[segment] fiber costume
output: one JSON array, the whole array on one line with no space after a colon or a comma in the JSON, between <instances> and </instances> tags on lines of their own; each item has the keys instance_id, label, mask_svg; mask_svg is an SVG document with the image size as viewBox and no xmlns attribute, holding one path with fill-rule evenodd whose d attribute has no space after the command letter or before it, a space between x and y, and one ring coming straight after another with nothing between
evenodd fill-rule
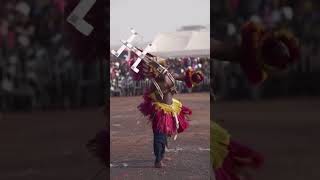
<instances>
[{"instance_id":1,"label":"fiber costume","mask_svg":"<svg viewBox=\"0 0 320 180\"><path fill-rule=\"evenodd\" d=\"M260 154L249 148L233 140L228 132L216 123L211 121L210 138L210 154L215 176L216 180L240 180L239 173L240 175L243 168L251 168L256 169L260 167L263 163L263 158Z\"/></svg>"},{"instance_id":2,"label":"fiber costume","mask_svg":"<svg viewBox=\"0 0 320 180\"><path fill-rule=\"evenodd\" d=\"M160 132L170 136L175 134L180 133L187 129L189 125L187 121L188 119L187 115L192 115L192 110L186 107L178 100L173 97L172 104L170 105L161 102L156 98L159 94L158 90L152 91L146 89L143 97L144 101L137 107L143 115L148 117L152 123L152 127L154 132ZM203 80L203 75L199 72L195 72L189 68L185 73L185 77L184 79L188 88L190 88L197 84ZM170 89L173 94L177 93L175 90L175 85ZM200 76L201 80L197 80L193 77L198 74Z\"/></svg>"},{"instance_id":3,"label":"fiber costume","mask_svg":"<svg viewBox=\"0 0 320 180\"><path fill-rule=\"evenodd\" d=\"M250 83L254 85L259 85L272 73L281 71L287 69L290 64L292 64L298 60L300 56L300 50L298 42L291 32L283 31L269 32L260 25L249 21L248 23L244 24L241 30L242 41L240 47L240 54L236 49L234 53L238 56L228 60L232 62L238 62ZM216 180L240 180L240 176L245 168L257 169L263 164L263 157L257 152L233 140L228 132L215 122L211 122L210 137L210 153L214 174ZM220 49L217 54L224 54L229 51L227 49ZM221 57L215 57L218 59Z\"/></svg>"},{"instance_id":4,"label":"fiber costume","mask_svg":"<svg viewBox=\"0 0 320 180\"><path fill-rule=\"evenodd\" d=\"M105 128L104 128L97 132L95 136L89 140L86 146L89 152L102 163L102 165L109 169L110 165L110 141L109 124L110 120L109 119L109 104L107 103L106 102L104 110L104 114L106 119L106 123Z\"/></svg>"},{"instance_id":5,"label":"fiber costume","mask_svg":"<svg viewBox=\"0 0 320 180\"><path fill-rule=\"evenodd\" d=\"M178 75L172 75L167 69L161 66L165 64L165 60L159 58L148 54L150 59L154 59L148 62L144 62L137 67L143 69L138 73L131 72L134 80L143 80L147 77L152 81L153 87L146 89L143 98L143 102L138 107L139 111L148 118L152 125L154 137L154 143L153 143L155 159L155 166L161 167L161 162L164 156L165 150L167 143L167 138L172 136L176 139L178 133L184 132L189 126L188 121L188 115L192 114L192 110L186 107L178 100L172 97L176 92L177 94L175 82L177 80L181 80L186 82L187 87L191 87L199 83L203 80L203 76L201 72L196 72L191 69L188 69L183 77ZM129 64L130 65L134 63L135 58L133 57Z\"/></svg>"},{"instance_id":6,"label":"fiber costume","mask_svg":"<svg viewBox=\"0 0 320 180\"><path fill-rule=\"evenodd\" d=\"M287 69L289 65L294 63L299 60L300 56L300 50L298 41L292 33L285 30L281 30L273 32L266 30L262 25L250 22L243 24L241 31L242 40L240 48L241 49L240 58L239 62L242 69L245 74L250 82L255 85L259 84L266 80L269 74L273 72L281 71Z\"/></svg>"},{"instance_id":7,"label":"fiber costume","mask_svg":"<svg viewBox=\"0 0 320 180\"><path fill-rule=\"evenodd\" d=\"M159 163L163 159L165 151L165 147L167 146L167 136L175 135L175 139L178 133L181 133L189 127L187 116L192 114L192 111L188 108L182 105L182 103L176 99L173 99L173 103L170 105L163 103L159 102L155 97L156 92L152 92L146 91L145 95L143 96L144 100L138 107L138 108L143 115L148 117L151 122L154 135L154 154L156 158L155 163Z\"/></svg>"},{"instance_id":8,"label":"fiber costume","mask_svg":"<svg viewBox=\"0 0 320 180\"><path fill-rule=\"evenodd\" d=\"M182 103L176 99L173 99L173 103L170 105L163 103L159 102L155 97L157 92L150 92L147 90L143 97L144 101L137 107L143 115L148 117L148 118L152 123L152 127L154 132L158 132L163 133L170 136L182 132L189 127L187 115L192 115L192 110L182 105Z\"/></svg>"}]
</instances>

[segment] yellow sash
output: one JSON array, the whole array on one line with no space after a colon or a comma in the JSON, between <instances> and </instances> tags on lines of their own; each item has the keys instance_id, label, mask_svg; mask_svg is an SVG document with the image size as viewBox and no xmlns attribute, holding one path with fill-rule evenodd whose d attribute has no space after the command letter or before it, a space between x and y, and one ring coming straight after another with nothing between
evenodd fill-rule
<instances>
[{"instance_id":1,"label":"yellow sash","mask_svg":"<svg viewBox=\"0 0 320 180\"><path fill-rule=\"evenodd\" d=\"M222 166L224 160L228 154L228 146L230 142L230 134L224 129L220 126L214 122L211 122L210 136L210 152L211 160L213 164L213 168L216 169L217 169Z\"/></svg>"},{"instance_id":2,"label":"yellow sash","mask_svg":"<svg viewBox=\"0 0 320 180\"><path fill-rule=\"evenodd\" d=\"M178 115L180 112L182 107L182 103L179 101L175 99L173 99L173 103L170 105L164 103L158 102L154 102L153 104L155 105L156 109L160 109L164 111L165 113L169 113L173 115Z\"/></svg>"}]
</instances>

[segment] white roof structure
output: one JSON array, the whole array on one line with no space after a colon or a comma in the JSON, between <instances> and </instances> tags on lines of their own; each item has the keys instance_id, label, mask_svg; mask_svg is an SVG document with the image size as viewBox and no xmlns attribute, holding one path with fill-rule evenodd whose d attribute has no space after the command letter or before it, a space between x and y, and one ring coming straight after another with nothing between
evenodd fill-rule
<instances>
[{"instance_id":1,"label":"white roof structure","mask_svg":"<svg viewBox=\"0 0 320 180\"><path fill-rule=\"evenodd\" d=\"M186 56L201 57L210 57L210 31L178 31L180 32L164 33L160 33L157 35L152 43L152 46L150 52L151 53L165 58L170 57L182 57Z\"/></svg>"}]
</instances>

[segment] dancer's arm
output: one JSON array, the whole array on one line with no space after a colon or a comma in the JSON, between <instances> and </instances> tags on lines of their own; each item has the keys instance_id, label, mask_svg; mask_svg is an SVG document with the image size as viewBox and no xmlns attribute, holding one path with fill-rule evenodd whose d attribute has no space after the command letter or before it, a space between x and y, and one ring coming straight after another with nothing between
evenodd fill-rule
<instances>
[{"instance_id":1,"label":"dancer's arm","mask_svg":"<svg viewBox=\"0 0 320 180\"><path fill-rule=\"evenodd\" d=\"M242 25L241 30L241 44L220 42L216 40L211 40L211 56L216 60L229 61L239 63L243 71L251 83L255 85L261 84L267 77L274 76L283 76L290 65L299 60L300 54L300 49L299 44L295 36L291 32L283 30L277 31L269 31L265 30L264 26L260 24L251 22L247 22Z\"/></svg>"},{"instance_id":2,"label":"dancer's arm","mask_svg":"<svg viewBox=\"0 0 320 180\"><path fill-rule=\"evenodd\" d=\"M182 81L186 80L185 79L185 74L180 73L182 74L173 73L172 76L173 76L175 80Z\"/></svg>"},{"instance_id":3,"label":"dancer's arm","mask_svg":"<svg viewBox=\"0 0 320 180\"><path fill-rule=\"evenodd\" d=\"M199 71L195 71L191 69L187 69L185 73L186 74L179 74L175 73L171 75L173 76L175 80L184 81L186 83L187 87L191 88L193 85L198 84L204 80L204 78L203 74Z\"/></svg>"}]
</instances>

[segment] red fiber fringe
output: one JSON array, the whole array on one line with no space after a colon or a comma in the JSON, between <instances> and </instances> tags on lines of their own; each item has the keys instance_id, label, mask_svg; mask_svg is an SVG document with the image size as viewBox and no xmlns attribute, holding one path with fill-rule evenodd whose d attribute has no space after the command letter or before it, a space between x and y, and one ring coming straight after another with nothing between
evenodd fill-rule
<instances>
[{"instance_id":1,"label":"red fiber fringe","mask_svg":"<svg viewBox=\"0 0 320 180\"><path fill-rule=\"evenodd\" d=\"M240 180L239 175L239 169L241 172L241 168L251 168L256 169L260 168L264 161L263 156L258 153L247 147L236 142L231 140L230 142L229 149L229 153L225 160L224 161L222 167L216 170L215 169L215 174L216 180Z\"/></svg>"},{"instance_id":2,"label":"red fiber fringe","mask_svg":"<svg viewBox=\"0 0 320 180\"><path fill-rule=\"evenodd\" d=\"M143 95L144 100L138 107L138 108L143 115L148 117L148 118L152 123L152 127L155 132L159 132L164 133L168 135L172 135L177 133L176 132L180 133L182 132L189 127L189 125L187 115L191 115L192 111L188 108L184 106L183 105L180 112L177 116L179 123L179 127L177 130L175 119L173 115L169 113L165 113L164 111L160 109L156 109L155 105L152 104L152 99L148 96L150 92L146 92L144 96Z\"/></svg>"}]
</instances>

